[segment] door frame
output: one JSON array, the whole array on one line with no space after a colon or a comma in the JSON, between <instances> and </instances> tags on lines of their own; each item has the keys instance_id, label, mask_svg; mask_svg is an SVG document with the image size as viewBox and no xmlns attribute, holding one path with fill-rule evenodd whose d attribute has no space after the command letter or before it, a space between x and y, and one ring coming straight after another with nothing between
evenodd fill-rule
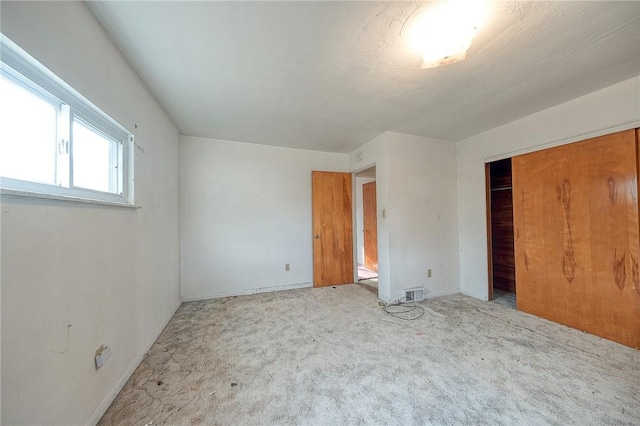
<instances>
[{"instance_id":1,"label":"door frame","mask_svg":"<svg viewBox=\"0 0 640 426\"><path fill-rule=\"evenodd\" d=\"M356 175L363 171L376 166L375 162L372 163L349 172L344 173L351 173L352 194L355 194L352 197L352 229L357 229L357 208L356 201L357 203L356 190ZM352 232L352 259L353 283L358 283L357 244L357 236L356 232ZM380 228L379 205L376 205L377 214L376 233L378 241L378 255L380 250L379 238L380 234ZM379 185L376 185L376 198L379 199L378 194ZM380 263L378 263L378 273L380 276ZM378 296L380 299L380 287L378 287ZM376 183L377 181L377 172L376 174ZM384 271L385 267L382 268Z\"/></svg>"},{"instance_id":2,"label":"door frame","mask_svg":"<svg viewBox=\"0 0 640 426\"><path fill-rule=\"evenodd\" d=\"M512 157L506 157L501 159L485 162L486 225L487 229L487 247L488 295L487 300L494 300L496 296L495 289L506 291L517 295L517 284L515 276L515 248L513 244L515 235L512 221L513 207L513 189L511 181L512 175ZM511 241L510 247L506 246L508 241Z\"/></svg>"},{"instance_id":3,"label":"door frame","mask_svg":"<svg viewBox=\"0 0 640 426\"><path fill-rule=\"evenodd\" d=\"M376 163L375 162L359 168L351 172L352 174L352 190L354 195L352 198L352 213L353 229L356 230L358 225L357 220L357 197L355 196L357 187L356 178L358 173L376 166L376 183L377 181L377 170ZM353 234L353 267L354 283L358 283L358 273L357 250L357 235L355 231ZM379 209L376 205L377 216L376 231L376 236L378 240L378 253L380 248L379 239L380 232L379 231L380 218L378 215ZM376 197L378 200L378 185L376 185ZM380 275L380 265L378 262L378 275ZM378 286L378 296L380 299L380 289Z\"/></svg>"},{"instance_id":4,"label":"door frame","mask_svg":"<svg viewBox=\"0 0 640 426\"><path fill-rule=\"evenodd\" d=\"M363 234L362 238L363 248L363 265L366 269L371 270L377 273L378 266L377 233L377 183L374 176L372 181L362 184L362 230ZM376 226L369 226L374 220ZM375 228L375 231L371 230Z\"/></svg>"},{"instance_id":5,"label":"door frame","mask_svg":"<svg viewBox=\"0 0 640 426\"><path fill-rule=\"evenodd\" d=\"M354 181L352 173L320 170L311 170L311 199L312 243L313 287L318 288L353 283L348 280L348 263L344 263L349 252L347 245L351 242L352 269L354 252L353 243L353 221L354 217L353 206L354 197L353 195ZM348 231L352 234L352 240L349 242L347 235L336 235L336 240L327 245L332 256L328 256L318 253L324 253L323 242L326 236L324 220L328 220L331 233L337 230L340 231L340 226L336 227L336 220L343 225L342 231L347 231L347 227L352 226ZM352 202L350 206L352 216L350 222L346 215L344 197L347 188L352 192L348 195ZM343 242L342 252L343 256L338 257L336 241ZM330 193L329 197L323 196L328 187ZM329 260L334 263L327 267L325 260ZM346 187L347 179L351 185ZM338 264L332 261L338 259ZM327 215L327 211L333 212ZM327 207L327 198L329 203Z\"/></svg>"}]
</instances>

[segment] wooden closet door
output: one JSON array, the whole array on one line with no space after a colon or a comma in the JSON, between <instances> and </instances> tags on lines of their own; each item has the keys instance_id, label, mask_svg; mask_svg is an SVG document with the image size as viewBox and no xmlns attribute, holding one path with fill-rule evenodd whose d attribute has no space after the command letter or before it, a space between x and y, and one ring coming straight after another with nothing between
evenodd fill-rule
<instances>
[{"instance_id":1,"label":"wooden closet door","mask_svg":"<svg viewBox=\"0 0 640 426\"><path fill-rule=\"evenodd\" d=\"M638 200L638 153L635 129L524 155L513 158L513 185L517 300L518 309L545 318L633 347L640 347L640 283L638 263L640 259Z\"/></svg>"}]
</instances>

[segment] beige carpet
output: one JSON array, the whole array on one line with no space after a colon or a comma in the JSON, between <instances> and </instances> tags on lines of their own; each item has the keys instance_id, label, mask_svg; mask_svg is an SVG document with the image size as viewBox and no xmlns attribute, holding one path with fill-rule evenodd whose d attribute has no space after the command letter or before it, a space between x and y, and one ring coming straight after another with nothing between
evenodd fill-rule
<instances>
[{"instance_id":1,"label":"beige carpet","mask_svg":"<svg viewBox=\"0 0 640 426\"><path fill-rule=\"evenodd\" d=\"M249 425L260 424L347 425L355 424L408 425L439 424L558 424L640 424L640 352L614 343L495 304L457 295L423 301L425 315L409 325L382 312L375 294L356 284L332 288L306 289L183 304L103 418L100 425L191 424Z\"/></svg>"},{"instance_id":2,"label":"beige carpet","mask_svg":"<svg viewBox=\"0 0 640 426\"><path fill-rule=\"evenodd\" d=\"M492 302L496 303L509 308L516 309L517 304L516 301L516 294L508 292L495 288L493 290L493 296L494 298Z\"/></svg>"}]
</instances>

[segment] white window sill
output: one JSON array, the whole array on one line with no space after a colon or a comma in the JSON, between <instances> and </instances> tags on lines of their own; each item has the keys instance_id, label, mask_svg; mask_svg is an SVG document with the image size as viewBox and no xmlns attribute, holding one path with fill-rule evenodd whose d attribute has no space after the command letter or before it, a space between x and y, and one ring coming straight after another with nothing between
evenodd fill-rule
<instances>
[{"instance_id":1,"label":"white window sill","mask_svg":"<svg viewBox=\"0 0 640 426\"><path fill-rule=\"evenodd\" d=\"M87 204L100 206L121 208L130 209L140 209L142 206L109 201L91 199L72 196L61 195L57 195L42 193L19 190L4 188L0 188L0 195L4 198L6 197L39 200L44 200L57 201L65 203Z\"/></svg>"}]
</instances>

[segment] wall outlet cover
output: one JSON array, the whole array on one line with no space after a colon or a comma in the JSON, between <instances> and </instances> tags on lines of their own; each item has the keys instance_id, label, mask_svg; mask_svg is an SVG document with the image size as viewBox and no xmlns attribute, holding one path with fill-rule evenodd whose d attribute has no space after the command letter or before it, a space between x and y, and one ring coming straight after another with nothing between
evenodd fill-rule
<instances>
[{"instance_id":1,"label":"wall outlet cover","mask_svg":"<svg viewBox=\"0 0 640 426\"><path fill-rule=\"evenodd\" d=\"M101 367L105 365L107 361L111 358L112 355L111 348L108 346L105 347L101 345L102 350L95 356L96 369Z\"/></svg>"}]
</instances>

